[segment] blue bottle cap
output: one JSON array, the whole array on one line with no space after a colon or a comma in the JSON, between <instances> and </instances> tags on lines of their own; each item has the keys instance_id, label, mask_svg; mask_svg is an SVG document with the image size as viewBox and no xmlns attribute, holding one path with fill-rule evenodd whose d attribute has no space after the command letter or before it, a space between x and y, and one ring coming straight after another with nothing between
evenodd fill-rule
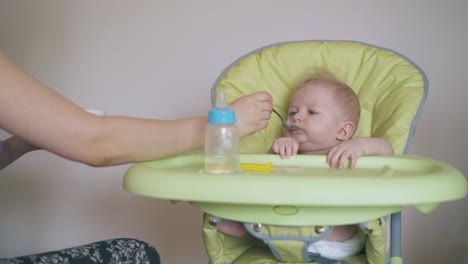
<instances>
[{"instance_id":1,"label":"blue bottle cap","mask_svg":"<svg viewBox=\"0 0 468 264\"><path fill-rule=\"evenodd\" d=\"M234 124L236 121L235 113L236 112L231 109L227 108L214 108L209 111L208 116L208 123L213 124Z\"/></svg>"}]
</instances>

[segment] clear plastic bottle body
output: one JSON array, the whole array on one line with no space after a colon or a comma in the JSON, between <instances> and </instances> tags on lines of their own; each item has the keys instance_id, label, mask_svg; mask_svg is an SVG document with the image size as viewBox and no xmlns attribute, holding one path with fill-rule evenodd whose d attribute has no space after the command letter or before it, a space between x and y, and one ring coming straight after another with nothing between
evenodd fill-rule
<instances>
[{"instance_id":1,"label":"clear plastic bottle body","mask_svg":"<svg viewBox=\"0 0 468 264\"><path fill-rule=\"evenodd\" d=\"M238 131L236 125L231 123L225 124L217 124L209 123L206 129L205 142L205 172L216 174L235 173L240 171L239 139Z\"/></svg>"}]
</instances>

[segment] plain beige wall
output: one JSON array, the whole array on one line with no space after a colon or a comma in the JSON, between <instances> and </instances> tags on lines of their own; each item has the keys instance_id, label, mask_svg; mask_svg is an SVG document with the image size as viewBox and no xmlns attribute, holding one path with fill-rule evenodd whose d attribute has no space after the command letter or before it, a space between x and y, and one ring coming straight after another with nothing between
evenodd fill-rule
<instances>
[{"instance_id":1,"label":"plain beige wall","mask_svg":"<svg viewBox=\"0 0 468 264\"><path fill-rule=\"evenodd\" d=\"M266 1L117 1L1 0L0 5L0 49L31 74L83 107L101 109L110 114L166 119L205 114L209 107L209 91L218 74L236 58L261 46L284 41L330 39L362 41L395 50L414 60L428 75L430 91L410 154L424 156L450 163L467 175L468 124L466 101L468 97L468 56L466 50L468 46L468 2L463 0L437 1ZM145 240L157 246L164 263L208 263L201 239L201 212L184 203L172 204L166 201L135 196L122 189L122 178L129 165L110 168L93 168L68 161L41 151L29 154L0 173L0 257L9 257L62 248L115 237L132 237ZM462 263L468 252L468 202L464 200L443 204L430 215L424 215L412 208L404 209L403 250L405 263Z\"/></svg>"}]
</instances>

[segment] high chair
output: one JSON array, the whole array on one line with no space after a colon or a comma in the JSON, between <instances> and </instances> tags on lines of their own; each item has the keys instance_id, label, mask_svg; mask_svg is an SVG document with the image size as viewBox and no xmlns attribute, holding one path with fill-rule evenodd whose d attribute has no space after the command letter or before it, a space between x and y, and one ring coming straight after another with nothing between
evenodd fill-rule
<instances>
[{"instance_id":1,"label":"high chair","mask_svg":"<svg viewBox=\"0 0 468 264\"><path fill-rule=\"evenodd\" d=\"M267 128L241 140L241 163L273 164L273 168L265 172L245 171L235 175L210 175L203 172L203 155L199 153L186 154L166 159L136 164L126 172L124 187L129 191L142 195L171 200L185 200L204 211L203 236L210 263L217 264L335 263L350 264L402 263L400 248L400 212L403 206L411 205L425 213L431 212L439 203L463 198L467 193L466 180L460 172L447 164L420 157L407 155L427 93L427 78L416 64L397 52L363 43L348 41L301 41L274 44L253 51L238 59L225 69L213 86L211 97L213 105L216 92L223 89L229 102L241 96L264 90L273 95L273 107L286 117L290 93L299 81L303 73L312 68L324 68L354 89L360 100L362 114L354 137L381 137L393 144L395 156L360 157L356 169L329 169L324 156L299 155L283 161L277 155L266 154L275 139L282 135L281 119L273 115ZM326 237L333 225L357 224L367 237L365 250L357 256L331 260L306 251L309 244ZM244 222L249 234L242 237L233 237L217 231L216 226L222 218Z\"/></svg>"}]
</instances>

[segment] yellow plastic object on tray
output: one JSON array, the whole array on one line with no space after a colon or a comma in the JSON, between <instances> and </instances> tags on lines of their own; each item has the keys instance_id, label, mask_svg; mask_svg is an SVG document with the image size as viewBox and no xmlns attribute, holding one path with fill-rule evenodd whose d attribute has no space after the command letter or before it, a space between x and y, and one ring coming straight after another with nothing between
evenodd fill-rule
<instances>
[{"instance_id":1,"label":"yellow plastic object on tray","mask_svg":"<svg viewBox=\"0 0 468 264\"><path fill-rule=\"evenodd\" d=\"M271 172L273 167L273 166L272 162L268 162L263 164L253 163L241 163L240 166L241 170L244 170L258 172Z\"/></svg>"},{"instance_id":2,"label":"yellow plastic object on tray","mask_svg":"<svg viewBox=\"0 0 468 264\"><path fill-rule=\"evenodd\" d=\"M265 173L274 172L295 173L301 172L303 170L302 166L274 166L272 162L268 162L266 163L242 163L240 164L240 168L245 171L257 172L261 172Z\"/></svg>"}]
</instances>

